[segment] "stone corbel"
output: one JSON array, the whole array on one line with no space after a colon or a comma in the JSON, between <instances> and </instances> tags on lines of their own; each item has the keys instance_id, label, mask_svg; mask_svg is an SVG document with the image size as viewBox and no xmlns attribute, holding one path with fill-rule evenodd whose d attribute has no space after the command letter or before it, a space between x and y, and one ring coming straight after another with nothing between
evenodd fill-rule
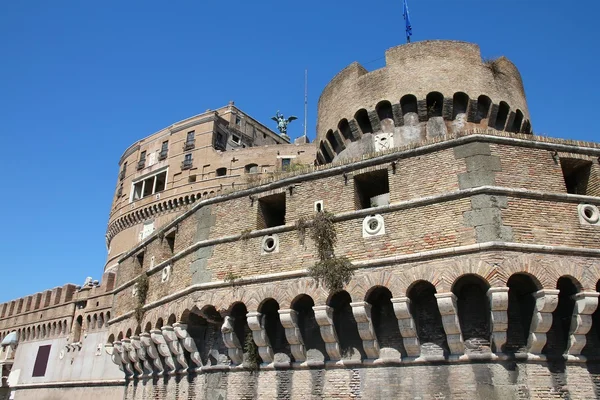
<instances>
[{"instance_id":1,"label":"stone corbel","mask_svg":"<svg viewBox=\"0 0 600 400\"><path fill-rule=\"evenodd\" d=\"M357 323L359 334L363 342L363 348L368 358L373 359L379 358L379 346L371 319L371 304L364 302L355 302L350 304L354 317Z\"/></svg>"},{"instance_id":2,"label":"stone corbel","mask_svg":"<svg viewBox=\"0 0 600 400\"><path fill-rule=\"evenodd\" d=\"M183 348L179 342L178 338L172 326L166 325L161 328L162 333L171 351L171 353L176 359L181 368L177 372L183 372L187 371L188 367L187 361L185 357L185 353Z\"/></svg>"},{"instance_id":3,"label":"stone corbel","mask_svg":"<svg viewBox=\"0 0 600 400\"><path fill-rule=\"evenodd\" d=\"M570 326L568 346L568 355L580 355L582 350L585 346L586 342L586 335L592 327L592 314L595 312L598 305L598 297L600 294L597 292L580 292L573 296L575 303Z\"/></svg>"},{"instance_id":4,"label":"stone corbel","mask_svg":"<svg viewBox=\"0 0 600 400\"><path fill-rule=\"evenodd\" d=\"M448 344L451 354L456 355L460 355L464 353L464 344L460 327L460 324L457 313L456 296L450 292L448 293L436 293L435 295L440 313L442 318L443 327L446 334Z\"/></svg>"},{"instance_id":5,"label":"stone corbel","mask_svg":"<svg viewBox=\"0 0 600 400\"><path fill-rule=\"evenodd\" d=\"M491 341L495 352L501 352L507 340L508 318L507 312L509 299L508 295L509 291L509 287L492 287L486 292L489 300L491 316L491 326L492 330Z\"/></svg>"},{"instance_id":6,"label":"stone corbel","mask_svg":"<svg viewBox=\"0 0 600 400\"><path fill-rule=\"evenodd\" d=\"M228 355L232 362L236 364L243 364L243 351L242 347L240 343L240 338L238 338L234 330L234 326L235 318L229 316L225 316L224 321L221 327L222 338L225 345L228 349Z\"/></svg>"},{"instance_id":7,"label":"stone corbel","mask_svg":"<svg viewBox=\"0 0 600 400\"><path fill-rule=\"evenodd\" d=\"M264 326L265 316L258 312L251 312L247 314L247 322L249 327L252 331L254 341L258 348L259 354L264 363L270 363L274 361L274 354Z\"/></svg>"},{"instance_id":8,"label":"stone corbel","mask_svg":"<svg viewBox=\"0 0 600 400\"><path fill-rule=\"evenodd\" d=\"M129 359L138 376L143 375L144 373L141 363L137 355L136 349L132 346L130 338L125 338L122 340L122 344L124 351L124 357Z\"/></svg>"},{"instance_id":9,"label":"stone corbel","mask_svg":"<svg viewBox=\"0 0 600 400\"><path fill-rule=\"evenodd\" d=\"M120 359L125 369L125 373L130 376L134 375L132 366L128 356L127 357L125 353L126 351L123 347L123 345L121 341L115 341L113 344L114 351L118 354L118 359Z\"/></svg>"},{"instance_id":10,"label":"stone corbel","mask_svg":"<svg viewBox=\"0 0 600 400\"><path fill-rule=\"evenodd\" d=\"M117 365L119 369L123 372L125 372L124 368L124 364L119 352L115 350L113 344L106 344L105 346L105 350L106 352L110 357L113 363Z\"/></svg>"},{"instance_id":11,"label":"stone corbel","mask_svg":"<svg viewBox=\"0 0 600 400\"><path fill-rule=\"evenodd\" d=\"M142 362L144 370L143 376L151 376L153 373L153 369L146 352L145 348L141 342L139 336L131 336L131 345L135 350L137 354L138 359Z\"/></svg>"},{"instance_id":12,"label":"stone corbel","mask_svg":"<svg viewBox=\"0 0 600 400\"><path fill-rule=\"evenodd\" d=\"M325 305L326 306L313 306L316 321L320 328L321 337L325 343L325 347L330 359L336 361L341 359L341 354L338 339L334 325L332 316L333 312L333 308Z\"/></svg>"},{"instance_id":13,"label":"stone corbel","mask_svg":"<svg viewBox=\"0 0 600 400\"><path fill-rule=\"evenodd\" d=\"M168 369L168 373L174 372L176 368L175 364L175 360L170 350L166 340L163 335L161 330L155 329L150 331L151 338L155 345L159 354L164 357L165 363Z\"/></svg>"},{"instance_id":14,"label":"stone corbel","mask_svg":"<svg viewBox=\"0 0 600 400\"><path fill-rule=\"evenodd\" d=\"M187 331L187 324L175 323L173 325L174 331L176 335L184 349L188 351L191 359L197 367L201 367L202 365L201 357L193 338L189 334Z\"/></svg>"},{"instance_id":15,"label":"stone corbel","mask_svg":"<svg viewBox=\"0 0 600 400\"><path fill-rule=\"evenodd\" d=\"M556 308L558 304L558 298L559 290L553 289L543 289L534 293L534 297L536 301L529 332L527 347L530 353L540 354L546 343L547 338L546 334L551 327L553 318L552 313Z\"/></svg>"},{"instance_id":16,"label":"stone corbel","mask_svg":"<svg viewBox=\"0 0 600 400\"><path fill-rule=\"evenodd\" d=\"M418 357L420 354L420 345L417 334L416 326L413 318L410 312L410 300L406 297L402 297L400 298L395 298L391 299L396 318L397 318L400 332L406 352L408 357Z\"/></svg>"},{"instance_id":17,"label":"stone corbel","mask_svg":"<svg viewBox=\"0 0 600 400\"><path fill-rule=\"evenodd\" d=\"M287 309L283 310L278 310L281 323L285 329L285 333L287 340L290 345L291 352L296 362L302 362L306 361L306 352L302 336L297 324L297 312L292 309Z\"/></svg>"},{"instance_id":18,"label":"stone corbel","mask_svg":"<svg viewBox=\"0 0 600 400\"><path fill-rule=\"evenodd\" d=\"M146 350L146 354L151 358L154 368L159 375L164 373L164 367L161 360L157 349L151 337L150 333L145 332L140 334L140 341Z\"/></svg>"}]
</instances>

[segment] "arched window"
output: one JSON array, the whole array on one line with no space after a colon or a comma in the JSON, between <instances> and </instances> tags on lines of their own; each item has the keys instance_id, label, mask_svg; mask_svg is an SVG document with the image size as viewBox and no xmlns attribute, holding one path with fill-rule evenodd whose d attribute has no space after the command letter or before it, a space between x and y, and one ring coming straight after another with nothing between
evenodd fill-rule
<instances>
[{"instance_id":1,"label":"arched window","mask_svg":"<svg viewBox=\"0 0 600 400\"><path fill-rule=\"evenodd\" d=\"M407 293L407 297L411 300L411 313L415 322L418 337L421 345L422 351L426 349L428 354L435 354L444 355L448 350L446 335L443 327L442 320L435 295L436 291L435 287L430 282L424 281L418 281L411 286Z\"/></svg>"},{"instance_id":2,"label":"arched window","mask_svg":"<svg viewBox=\"0 0 600 400\"><path fill-rule=\"evenodd\" d=\"M285 331L280 321L278 311L280 307L277 301L271 298L264 301L259 310L263 315L265 319L265 329L274 353L284 353L290 355L290 350L285 335Z\"/></svg>"},{"instance_id":3,"label":"arched window","mask_svg":"<svg viewBox=\"0 0 600 400\"><path fill-rule=\"evenodd\" d=\"M427 95L426 100L428 114L428 118L437 117L442 116L444 98L442 94L438 92L432 92Z\"/></svg>"},{"instance_id":4,"label":"arched window","mask_svg":"<svg viewBox=\"0 0 600 400\"><path fill-rule=\"evenodd\" d=\"M503 102L500 102L498 111L495 124L495 129L501 131L505 129L505 127L510 109L510 108L506 102L502 101Z\"/></svg>"},{"instance_id":5,"label":"arched window","mask_svg":"<svg viewBox=\"0 0 600 400\"><path fill-rule=\"evenodd\" d=\"M418 111L417 100L415 96L411 94L407 94L402 97L400 101L403 116L404 115L408 113L417 113Z\"/></svg>"},{"instance_id":6,"label":"arched window","mask_svg":"<svg viewBox=\"0 0 600 400\"><path fill-rule=\"evenodd\" d=\"M559 291L558 300L558 304L555 310L552 314L553 319L551 328L547 333L547 342L542 352L551 355L561 355L565 353L567 349L569 336L569 330L575 302L572 296L579 292L580 284L574 278L567 276L563 276L558 279L557 284L557 288Z\"/></svg>"},{"instance_id":7,"label":"arched window","mask_svg":"<svg viewBox=\"0 0 600 400\"><path fill-rule=\"evenodd\" d=\"M216 176L218 177L222 177L227 175L227 168L223 167L222 168L218 168L216 171Z\"/></svg>"},{"instance_id":8,"label":"arched window","mask_svg":"<svg viewBox=\"0 0 600 400\"><path fill-rule=\"evenodd\" d=\"M334 151L338 154L342 151L342 147L335 136L332 130L329 130L326 135L326 138L329 142Z\"/></svg>"},{"instance_id":9,"label":"arched window","mask_svg":"<svg viewBox=\"0 0 600 400\"><path fill-rule=\"evenodd\" d=\"M75 343L80 342L82 329L83 320L83 316L79 315L76 320L74 325L73 326L73 338L72 342Z\"/></svg>"},{"instance_id":10,"label":"arched window","mask_svg":"<svg viewBox=\"0 0 600 400\"><path fill-rule=\"evenodd\" d=\"M386 119L391 119L393 122L393 115L392 106L390 102L386 100L382 101L380 101L376 106L376 111L380 121L382 121Z\"/></svg>"},{"instance_id":11,"label":"arched window","mask_svg":"<svg viewBox=\"0 0 600 400\"><path fill-rule=\"evenodd\" d=\"M372 322L379 345L380 349L387 348L395 350L400 354L405 355L406 353L401 335L399 329L398 321L395 314L391 300L392 294L388 289L382 286L372 288L366 298L366 300L371 306L371 312Z\"/></svg>"},{"instance_id":12,"label":"arched window","mask_svg":"<svg viewBox=\"0 0 600 400\"><path fill-rule=\"evenodd\" d=\"M513 125L511 131L512 132L520 133L522 130L523 118L524 118L523 114L521 110L517 109L515 113L515 119L514 117Z\"/></svg>"},{"instance_id":13,"label":"arched window","mask_svg":"<svg viewBox=\"0 0 600 400\"><path fill-rule=\"evenodd\" d=\"M352 140L352 133L347 119L343 118L338 124L338 129L339 131L346 140Z\"/></svg>"},{"instance_id":14,"label":"arched window","mask_svg":"<svg viewBox=\"0 0 600 400\"><path fill-rule=\"evenodd\" d=\"M332 162L332 158L327 149L324 142L322 140L320 144L320 149L321 153L324 158L326 163L330 163Z\"/></svg>"},{"instance_id":15,"label":"arched window","mask_svg":"<svg viewBox=\"0 0 600 400\"><path fill-rule=\"evenodd\" d=\"M466 114L468 109L469 99L468 95L462 92L456 92L453 97L453 120L456 119L457 115L462 114Z\"/></svg>"},{"instance_id":16,"label":"arched window","mask_svg":"<svg viewBox=\"0 0 600 400\"><path fill-rule=\"evenodd\" d=\"M482 95L478 97L477 104L477 112L475 120L476 123L478 123L482 120L488 118L489 113L490 111L491 103L491 99L484 95Z\"/></svg>"},{"instance_id":17,"label":"arched window","mask_svg":"<svg viewBox=\"0 0 600 400\"><path fill-rule=\"evenodd\" d=\"M245 173L251 174L259 172L258 171L258 165L253 163L252 164L248 164L244 167L245 171Z\"/></svg>"},{"instance_id":18,"label":"arched window","mask_svg":"<svg viewBox=\"0 0 600 400\"><path fill-rule=\"evenodd\" d=\"M511 276L506 284L509 288L508 298L509 296L508 309L508 321L507 340L504 351L509 352L513 352L526 351L526 347L532 318L534 311L536 301L534 295L538 288L536 284L529 275L522 273L516 273ZM502 349L496 349L497 352Z\"/></svg>"},{"instance_id":19,"label":"arched window","mask_svg":"<svg viewBox=\"0 0 600 400\"><path fill-rule=\"evenodd\" d=\"M357 123L363 134L372 133L373 129L369 118L368 113L365 109L361 109L356 112L356 113L354 117Z\"/></svg>"},{"instance_id":20,"label":"arched window","mask_svg":"<svg viewBox=\"0 0 600 400\"><path fill-rule=\"evenodd\" d=\"M491 332L490 325L490 315L489 302L486 294L489 286L484 280L477 276L472 274L467 274L458 279L454 284L452 291L457 297L458 313L461 330L467 349L472 349L482 350L489 349L489 340Z\"/></svg>"},{"instance_id":21,"label":"arched window","mask_svg":"<svg viewBox=\"0 0 600 400\"><path fill-rule=\"evenodd\" d=\"M314 303L313 299L309 295L301 294L292 303L292 309L297 312L297 316L298 326L307 352L311 352L311 350L317 350L322 354L324 358L327 358L327 353L325 348L325 344L320 334L320 328L316 321L313 309Z\"/></svg>"},{"instance_id":22,"label":"arched window","mask_svg":"<svg viewBox=\"0 0 600 400\"><path fill-rule=\"evenodd\" d=\"M360 353L362 359L367 358L366 354L363 349L362 342L358 330L357 324L354 318L351 305L352 300L347 291L341 291L334 294L331 298L328 305L333 308L333 323L338 336L339 345L342 358L351 358L356 352Z\"/></svg>"}]
</instances>

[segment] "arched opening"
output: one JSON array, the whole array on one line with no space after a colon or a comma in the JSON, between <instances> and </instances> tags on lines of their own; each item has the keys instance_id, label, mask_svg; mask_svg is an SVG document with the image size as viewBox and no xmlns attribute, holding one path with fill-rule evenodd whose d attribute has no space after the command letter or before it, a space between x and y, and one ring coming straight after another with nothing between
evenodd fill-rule
<instances>
[{"instance_id":1,"label":"arched opening","mask_svg":"<svg viewBox=\"0 0 600 400\"><path fill-rule=\"evenodd\" d=\"M505 127L510 109L510 108L506 102L502 101L499 105L498 111L495 124L495 129L501 131L505 129Z\"/></svg>"},{"instance_id":2,"label":"arched opening","mask_svg":"<svg viewBox=\"0 0 600 400\"><path fill-rule=\"evenodd\" d=\"M315 350L321 353L322 356L319 361L327 358L327 353L325 348L325 344L320 333L320 328L316 321L313 308L314 302L310 296L303 294L295 298L292 304L292 309L297 312L297 317L298 325L305 347L307 354L307 358L310 359Z\"/></svg>"},{"instance_id":3,"label":"arched opening","mask_svg":"<svg viewBox=\"0 0 600 400\"><path fill-rule=\"evenodd\" d=\"M432 92L427 95L426 99L428 118L437 117L441 117L443 110L443 104L444 98L442 94L438 92Z\"/></svg>"},{"instance_id":4,"label":"arched opening","mask_svg":"<svg viewBox=\"0 0 600 400\"><path fill-rule=\"evenodd\" d=\"M130 327L126 332L126 338L129 338L127 339L131 338L132 334L132 331Z\"/></svg>"},{"instance_id":5,"label":"arched opening","mask_svg":"<svg viewBox=\"0 0 600 400\"><path fill-rule=\"evenodd\" d=\"M117 339L118 341L122 341L124 337L122 330L121 332L119 332Z\"/></svg>"},{"instance_id":6,"label":"arched opening","mask_svg":"<svg viewBox=\"0 0 600 400\"><path fill-rule=\"evenodd\" d=\"M507 341L505 345L504 351L509 352L527 352L526 347L530 328L536 302L534 295L539 288L530 275L523 273L515 273L508 279L507 286L509 287L508 298L508 318ZM497 353L502 349L496 349Z\"/></svg>"},{"instance_id":7,"label":"arched opening","mask_svg":"<svg viewBox=\"0 0 600 400\"><path fill-rule=\"evenodd\" d=\"M244 167L245 171L245 173L249 174L258 173L258 165L253 163L252 164L248 164Z\"/></svg>"},{"instance_id":8,"label":"arched opening","mask_svg":"<svg viewBox=\"0 0 600 400\"><path fill-rule=\"evenodd\" d=\"M572 296L579 292L580 284L574 278L567 276L561 276L557 282L557 288L559 291L558 300L558 304L555 310L552 314L553 318L551 327L547 334L547 342L542 352L548 355L559 356L566 352L569 338L569 330L575 302Z\"/></svg>"},{"instance_id":9,"label":"arched opening","mask_svg":"<svg viewBox=\"0 0 600 400\"><path fill-rule=\"evenodd\" d=\"M477 103L477 111L475 120L476 124L482 121L480 120L487 119L489 115L490 109L492 103L490 98L484 95L480 95L478 98Z\"/></svg>"},{"instance_id":10,"label":"arched opening","mask_svg":"<svg viewBox=\"0 0 600 400\"><path fill-rule=\"evenodd\" d=\"M280 307L277 301L271 298L263 302L258 311L264 315L265 321L265 329L274 353L284 353L290 356L290 350L285 335L285 331L280 321L278 311Z\"/></svg>"},{"instance_id":11,"label":"arched opening","mask_svg":"<svg viewBox=\"0 0 600 400\"><path fill-rule=\"evenodd\" d=\"M98 325L97 326L98 328L102 328L104 323L104 314L101 312L98 317L98 322L97 320Z\"/></svg>"},{"instance_id":12,"label":"arched opening","mask_svg":"<svg viewBox=\"0 0 600 400\"><path fill-rule=\"evenodd\" d=\"M481 277L471 274L467 274L458 279L454 284L452 291L457 297L457 304L459 321L463 338L467 352L472 351L487 351L491 350L489 340L491 332L490 325L490 315L489 302L487 296L487 292L489 285Z\"/></svg>"},{"instance_id":13,"label":"arched opening","mask_svg":"<svg viewBox=\"0 0 600 400\"><path fill-rule=\"evenodd\" d=\"M522 130L523 118L524 118L523 114L521 110L517 109L515 113L515 119L514 117L513 125L511 131L512 132L520 133Z\"/></svg>"},{"instance_id":14,"label":"arched opening","mask_svg":"<svg viewBox=\"0 0 600 400\"><path fill-rule=\"evenodd\" d=\"M372 322L379 345L380 349L390 348L396 350L402 355L406 354L399 328L398 321L395 314L391 300L392 294L386 287L378 286L370 290L366 297L366 301L372 306L371 311Z\"/></svg>"},{"instance_id":15,"label":"arched opening","mask_svg":"<svg viewBox=\"0 0 600 400\"><path fill-rule=\"evenodd\" d=\"M393 127L393 124L394 120L392 106L390 102L386 100L384 100L379 102L376 106L376 112L380 121L383 123L386 120L390 120L391 123Z\"/></svg>"},{"instance_id":16,"label":"arched opening","mask_svg":"<svg viewBox=\"0 0 600 400\"><path fill-rule=\"evenodd\" d=\"M91 315L88 315L86 318L86 323L85 330L88 331L92 328L92 322Z\"/></svg>"},{"instance_id":17,"label":"arched opening","mask_svg":"<svg viewBox=\"0 0 600 400\"><path fill-rule=\"evenodd\" d=\"M325 163L330 163L332 162L332 158L327 149L324 142L322 141L321 140L320 146L320 150L322 155L325 160Z\"/></svg>"},{"instance_id":18,"label":"arched opening","mask_svg":"<svg viewBox=\"0 0 600 400\"><path fill-rule=\"evenodd\" d=\"M351 305L352 300L348 292L341 291L334 294L331 298L328 305L333 308L333 322L338 338L340 350L343 358L352 358L356 352L360 352L360 358L363 359L367 358L362 346L362 340L359 334L357 324L354 318Z\"/></svg>"},{"instance_id":19,"label":"arched opening","mask_svg":"<svg viewBox=\"0 0 600 400\"><path fill-rule=\"evenodd\" d=\"M201 359L204 365L216 365L219 361L219 355L225 353L226 349L222 340L220 329L222 322L222 318L213 305L204 306L201 311L195 306L187 316L188 333L193 339L200 354Z\"/></svg>"},{"instance_id":20,"label":"arched opening","mask_svg":"<svg viewBox=\"0 0 600 400\"><path fill-rule=\"evenodd\" d=\"M600 356L600 305L592 315L592 325L589 331L586 335L586 344L583 350L582 349L582 354L586 356ZM600 292L600 279L596 284L596 292Z\"/></svg>"},{"instance_id":21,"label":"arched opening","mask_svg":"<svg viewBox=\"0 0 600 400\"><path fill-rule=\"evenodd\" d=\"M83 318L80 314L77 318L73 327L73 338L72 342L75 343L80 342L83 320Z\"/></svg>"},{"instance_id":22,"label":"arched opening","mask_svg":"<svg viewBox=\"0 0 600 400\"><path fill-rule=\"evenodd\" d=\"M417 99L416 96L415 96L411 94L407 94L402 97L400 101L403 116L407 114L408 113L418 113Z\"/></svg>"},{"instance_id":23,"label":"arched opening","mask_svg":"<svg viewBox=\"0 0 600 400\"><path fill-rule=\"evenodd\" d=\"M162 318L159 318L156 323L155 325L155 329L159 329L159 330L163 327L164 323Z\"/></svg>"},{"instance_id":24,"label":"arched opening","mask_svg":"<svg viewBox=\"0 0 600 400\"><path fill-rule=\"evenodd\" d=\"M469 96L462 92L456 92L453 97L453 121L460 114L466 114L468 109L469 100Z\"/></svg>"},{"instance_id":25,"label":"arched opening","mask_svg":"<svg viewBox=\"0 0 600 400\"><path fill-rule=\"evenodd\" d=\"M145 327L143 331L148 333L152 330L152 326L150 322L147 322Z\"/></svg>"},{"instance_id":26,"label":"arched opening","mask_svg":"<svg viewBox=\"0 0 600 400\"><path fill-rule=\"evenodd\" d=\"M429 282L421 280L413 284L409 289L406 296L411 300L411 313L414 319L421 348L421 355L444 355L448 352L448 348L446 334L444 330L441 316L435 295L436 291L434 285Z\"/></svg>"},{"instance_id":27,"label":"arched opening","mask_svg":"<svg viewBox=\"0 0 600 400\"><path fill-rule=\"evenodd\" d=\"M521 131L526 134L531 134L531 125L529 121L530 120L525 120L525 122L523 123Z\"/></svg>"},{"instance_id":28,"label":"arched opening","mask_svg":"<svg viewBox=\"0 0 600 400\"><path fill-rule=\"evenodd\" d=\"M110 334L107 341L107 344L111 344L112 346L113 342L114 344L115 338L114 334Z\"/></svg>"},{"instance_id":29,"label":"arched opening","mask_svg":"<svg viewBox=\"0 0 600 400\"><path fill-rule=\"evenodd\" d=\"M171 314L168 319L167 324L169 326L173 326L177 321L175 314Z\"/></svg>"},{"instance_id":30,"label":"arched opening","mask_svg":"<svg viewBox=\"0 0 600 400\"><path fill-rule=\"evenodd\" d=\"M365 109L361 109L356 112L354 117L357 123L363 134L372 133L373 131L372 125L369 118L368 113Z\"/></svg>"},{"instance_id":31,"label":"arched opening","mask_svg":"<svg viewBox=\"0 0 600 400\"><path fill-rule=\"evenodd\" d=\"M350 126L348 120L344 118L338 123L338 129L340 133L341 133L345 140L352 140L352 135Z\"/></svg>"},{"instance_id":32,"label":"arched opening","mask_svg":"<svg viewBox=\"0 0 600 400\"><path fill-rule=\"evenodd\" d=\"M245 344L247 340L251 337L251 331L247 323L247 308L244 303L239 302L231 307L230 316L234 320L233 323L234 332L239 341L242 348L245 352Z\"/></svg>"},{"instance_id":33,"label":"arched opening","mask_svg":"<svg viewBox=\"0 0 600 400\"><path fill-rule=\"evenodd\" d=\"M222 177L227 175L227 168L223 167L221 168L216 169L216 176L218 177Z\"/></svg>"},{"instance_id":34,"label":"arched opening","mask_svg":"<svg viewBox=\"0 0 600 400\"><path fill-rule=\"evenodd\" d=\"M340 143L339 143L332 130L329 130L326 135L326 138L329 142L334 151L338 154L342 151L342 147Z\"/></svg>"}]
</instances>

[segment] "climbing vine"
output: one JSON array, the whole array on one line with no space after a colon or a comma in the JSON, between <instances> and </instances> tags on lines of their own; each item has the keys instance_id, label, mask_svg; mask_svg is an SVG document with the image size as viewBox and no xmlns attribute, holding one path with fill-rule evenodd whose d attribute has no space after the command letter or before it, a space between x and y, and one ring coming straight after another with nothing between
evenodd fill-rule
<instances>
[{"instance_id":1,"label":"climbing vine","mask_svg":"<svg viewBox=\"0 0 600 400\"><path fill-rule=\"evenodd\" d=\"M252 331L249 330L246 335L245 339L244 348L244 352L246 357L245 362L246 367L251 370L254 371L258 370L261 361L258 352L258 348L253 339Z\"/></svg>"},{"instance_id":2,"label":"climbing vine","mask_svg":"<svg viewBox=\"0 0 600 400\"><path fill-rule=\"evenodd\" d=\"M303 217L301 217L297 220L296 224L296 228L298 235L299 240L301 245L304 245L306 233L306 230L309 225L308 221Z\"/></svg>"},{"instance_id":3,"label":"climbing vine","mask_svg":"<svg viewBox=\"0 0 600 400\"><path fill-rule=\"evenodd\" d=\"M335 257L334 248L337 242L337 235L333 221L333 214L325 212L320 212L315 215L311 225L310 236L316 246L319 259L313 266L308 268L308 273L317 283L317 285L322 284L332 293L340 291L350 282L354 274L351 262L345 257Z\"/></svg>"},{"instance_id":4,"label":"climbing vine","mask_svg":"<svg viewBox=\"0 0 600 400\"><path fill-rule=\"evenodd\" d=\"M145 304L148 291L149 287L149 283L148 276L143 272L138 278L136 282L136 296L135 318L140 324L144 315L144 311L143 307Z\"/></svg>"}]
</instances>

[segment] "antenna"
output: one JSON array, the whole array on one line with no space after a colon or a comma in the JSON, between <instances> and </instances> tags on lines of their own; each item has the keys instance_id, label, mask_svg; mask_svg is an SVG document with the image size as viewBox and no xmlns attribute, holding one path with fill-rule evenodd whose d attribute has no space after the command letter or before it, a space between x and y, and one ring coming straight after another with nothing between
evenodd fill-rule
<instances>
[{"instance_id":1,"label":"antenna","mask_svg":"<svg viewBox=\"0 0 600 400\"><path fill-rule=\"evenodd\" d=\"M305 69L305 87L304 106L304 137L306 140L307 134L307 69Z\"/></svg>"}]
</instances>

